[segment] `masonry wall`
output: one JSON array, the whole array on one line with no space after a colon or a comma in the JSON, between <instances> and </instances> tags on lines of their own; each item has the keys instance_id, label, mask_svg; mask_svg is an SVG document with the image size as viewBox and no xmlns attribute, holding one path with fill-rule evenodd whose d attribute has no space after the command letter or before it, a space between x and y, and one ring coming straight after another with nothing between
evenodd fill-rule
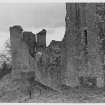
<instances>
[{"instance_id":1,"label":"masonry wall","mask_svg":"<svg viewBox=\"0 0 105 105\"><path fill-rule=\"evenodd\" d=\"M46 46L46 30L44 29L35 35L37 35L37 51L43 51L44 48L45 50Z\"/></svg>"},{"instance_id":2,"label":"masonry wall","mask_svg":"<svg viewBox=\"0 0 105 105\"><path fill-rule=\"evenodd\" d=\"M20 79L24 78L24 77L26 73L28 79L28 73L31 72L35 72L36 67L34 59L30 54L29 51L29 47L27 43L23 40L23 28L22 30L21 26L12 26L14 27L10 27L10 38L11 42L12 54L12 61L13 71L12 73L14 78L16 78ZM23 74L24 76L22 76Z\"/></svg>"},{"instance_id":3,"label":"masonry wall","mask_svg":"<svg viewBox=\"0 0 105 105\"><path fill-rule=\"evenodd\" d=\"M100 36L99 31L100 33L100 29L99 27L103 27L102 23L100 26L99 25L102 20L100 14L102 14L102 12L103 11L105 11L105 9L102 10L103 6L102 8L102 4L100 4L101 12L101 13L96 12L98 11L97 8L98 8L97 4L73 3L67 3L66 6L66 19L65 17L66 23L66 31L64 39L66 50L67 53L65 53L67 65L66 66L66 78L65 80L67 85L71 86L72 87L79 86L80 84L79 77L83 76L84 77L95 77L97 82L96 85L99 87L103 87L104 85L104 78L103 59L103 51L104 50L100 50L99 45L103 49L102 47L102 43L99 44L99 40L101 39L96 39ZM87 44L86 41L85 34L87 34Z\"/></svg>"},{"instance_id":4,"label":"masonry wall","mask_svg":"<svg viewBox=\"0 0 105 105\"><path fill-rule=\"evenodd\" d=\"M80 16L76 16L80 14L78 12L77 9L79 9L75 7L77 6L78 8L79 4L66 4L66 19L65 17L66 23L66 32L64 38L65 46L66 50L65 48L66 62L65 60L66 64L65 84L74 87L79 85L78 75L79 71L78 73L79 69L78 71L79 67L79 63L80 49L80 41L81 37L80 32L80 26L79 22Z\"/></svg>"}]
</instances>

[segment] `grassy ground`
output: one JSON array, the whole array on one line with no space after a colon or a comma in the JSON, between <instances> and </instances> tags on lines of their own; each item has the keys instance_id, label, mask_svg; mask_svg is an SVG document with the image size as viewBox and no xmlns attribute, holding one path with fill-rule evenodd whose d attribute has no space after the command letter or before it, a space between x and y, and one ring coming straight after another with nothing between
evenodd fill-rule
<instances>
[{"instance_id":1,"label":"grassy ground","mask_svg":"<svg viewBox=\"0 0 105 105\"><path fill-rule=\"evenodd\" d=\"M36 81L34 86L33 84L32 94L30 99L29 94L28 92L24 92L20 91L21 86L22 87L26 88L25 84L27 84L27 83L20 81L12 81L7 78L9 78L12 76L8 76L1 81L0 82L0 102L11 102L15 103L13 102L28 103L32 102L39 103L104 103L105 101L105 89L89 88L85 88L81 87L77 88L72 88L65 86L61 87L59 91L56 91L37 82Z\"/></svg>"},{"instance_id":2,"label":"grassy ground","mask_svg":"<svg viewBox=\"0 0 105 105\"><path fill-rule=\"evenodd\" d=\"M72 89L74 88L63 89L61 92L58 93L54 92L45 92L41 95L37 96L34 95L32 99L29 99L25 101L27 102L45 102L43 103L47 102L56 103L56 102L61 103L59 102L63 103L61 102L66 103L104 103L105 101L105 92L104 92L105 90L101 89L90 89L82 88L83 87L77 89L77 88Z\"/></svg>"},{"instance_id":3,"label":"grassy ground","mask_svg":"<svg viewBox=\"0 0 105 105\"><path fill-rule=\"evenodd\" d=\"M45 89L41 88L41 93L40 90L37 86L37 88L35 88L32 94L32 98L30 100L29 95L23 96L22 95L19 99L19 95L17 99L16 97L14 101L13 98L9 101L7 102L18 102L31 103L29 102L33 103L31 102L40 103L104 103L105 101L105 92L104 92L105 90L101 89L91 89L81 88L83 87L79 88L69 88L69 87L61 89L61 91L59 92L54 91L50 89Z\"/></svg>"}]
</instances>

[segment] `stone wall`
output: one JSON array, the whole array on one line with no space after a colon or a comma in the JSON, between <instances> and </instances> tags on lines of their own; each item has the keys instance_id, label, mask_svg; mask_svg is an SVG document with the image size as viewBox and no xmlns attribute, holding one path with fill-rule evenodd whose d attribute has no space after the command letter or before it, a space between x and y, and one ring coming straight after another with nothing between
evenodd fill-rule
<instances>
[{"instance_id":1,"label":"stone wall","mask_svg":"<svg viewBox=\"0 0 105 105\"><path fill-rule=\"evenodd\" d=\"M79 77L83 76L84 77L96 77L97 83L96 83L98 87L103 87L104 85L104 71L103 67L104 63L104 48L102 48L104 42L103 40L101 44L100 41L104 39L104 33L103 31L104 29L104 24L103 17L105 9L103 5L105 4L97 4L91 3L93 4L83 3L67 3L66 6L66 19L65 17L66 25L66 31L64 39L66 49L66 53L65 53L67 65L66 66L66 84L67 84L72 87L79 86L80 84ZM99 38L101 36L103 36L103 37ZM100 48L101 46L101 50Z\"/></svg>"},{"instance_id":2,"label":"stone wall","mask_svg":"<svg viewBox=\"0 0 105 105\"><path fill-rule=\"evenodd\" d=\"M62 85L62 80L64 79L63 76L64 75L63 72L64 68L63 70L63 57L62 44L62 40L61 42L59 41L52 41L49 46L42 51L41 51L37 53L37 58L39 54L39 58L37 62L38 67L39 77L40 78L39 81L44 84L55 89L56 89L60 86Z\"/></svg>"},{"instance_id":3,"label":"stone wall","mask_svg":"<svg viewBox=\"0 0 105 105\"><path fill-rule=\"evenodd\" d=\"M81 40L80 29L80 22L79 24L80 20L80 12L78 8L79 8L79 4L77 4L67 3L66 6L66 19L65 17L66 25L66 32L64 38L65 48L66 62L65 60L66 64L65 84L74 87L79 85L78 74L79 76L78 72L79 74L78 70L79 71L80 55L80 49L81 51L80 46L81 46L80 42Z\"/></svg>"},{"instance_id":4,"label":"stone wall","mask_svg":"<svg viewBox=\"0 0 105 105\"><path fill-rule=\"evenodd\" d=\"M65 52L61 49L63 49L63 46L62 41L57 41L53 40L47 48L47 53L49 57L49 61L47 67L48 71L50 75L52 86L58 87L62 85L63 84L64 74L64 64L63 57L64 59L63 52Z\"/></svg>"},{"instance_id":5,"label":"stone wall","mask_svg":"<svg viewBox=\"0 0 105 105\"><path fill-rule=\"evenodd\" d=\"M14 27L10 27L10 38L11 42L12 54L12 63L13 71L12 73L14 78L22 78L21 73L23 74L24 73L28 74L26 73L30 72L35 72L36 68L36 64L34 58L35 57L32 57L29 51L30 48L28 44L24 39L27 39L25 35L23 37L23 30L21 26L12 26ZM29 38L28 41L30 42ZM26 34L25 32L24 34Z\"/></svg>"},{"instance_id":6,"label":"stone wall","mask_svg":"<svg viewBox=\"0 0 105 105\"><path fill-rule=\"evenodd\" d=\"M46 45L46 32L47 31L43 30L37 34L35 36L32 32L24 31L23 30L21 26L12 26L14 27L10 27L10 36L12 52L12 62L13 70L12 75L15 79L19 79L25 81L30 80L31 77L34 77L35 80L38 81L47 86L49 86L56 89L61 85L62 81L62 75L65 75L62 73L63 67L62 57L63 57L62 51L63 45L62 47L62 42L52 41L50 45L47 48ZM36 36L37 35L37 39Z\"/></svg>"},{"instance_id":7,"label":"stone wall","mask_svg":"<svg viewBox=\"0 0 105 105\"><path fill-rule=\"evenodd\" d=\"M35 35L37 35L37 51L41 51L45 50L46 46L46 32L48 32L44 29Z\"/></svg>"},{"instance_id":8,"label":"stone wall","mask_svg":"<svg viewBox=\"0 0 105 105\"><path fill-rule=\"evenodd\" d=\"M31 32L25 32L27 31L23 32L23 39L28 46L30 55L34 58L35 56L36 50L36 48L37 44L36 46L37 41L36 43L36 38L35 34L34 34Z\"/></svg>"}]
</instances>

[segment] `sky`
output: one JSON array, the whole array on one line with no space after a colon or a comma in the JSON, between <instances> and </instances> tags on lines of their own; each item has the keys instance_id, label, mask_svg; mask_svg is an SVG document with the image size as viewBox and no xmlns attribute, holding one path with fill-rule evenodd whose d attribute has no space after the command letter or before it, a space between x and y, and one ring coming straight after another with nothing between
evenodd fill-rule
<instances>
[{"instance_id":1,"label":"sky","mask_svg":"<svg viewBox=\"0 0 105 105\"><path fill-rule=\"evenodd\" d=\"M65 5L64 3L0 3L0 51L3 50L4 50L4 45L5 41L9 39L9 27L15 25L21 25L23 27L24 31L32 31L33 33L37 33L43 29L46 29L47 31L47 45L49 44L51 40L62 40L63 37L65 32L65 16L66 12Z\"/></svg>"}]
</instances>

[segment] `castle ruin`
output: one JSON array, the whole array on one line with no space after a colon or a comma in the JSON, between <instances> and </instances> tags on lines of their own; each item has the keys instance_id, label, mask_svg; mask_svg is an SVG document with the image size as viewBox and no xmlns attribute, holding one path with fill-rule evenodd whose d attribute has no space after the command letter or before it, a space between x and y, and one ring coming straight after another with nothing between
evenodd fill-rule
<instances>
[{"instance_id":1,"label":"castle ruin","mask_svg":"<svg viewBox=\"0 0 105 105\"><path fill-rule=\"evenodd\" d=\"M35 76L35 80L36 80L44 84L53 88L56 88L63 85L67 85L71 87L77 87L84 84L85 82L90 86L94 84L95 86L100 88L104 87L105 83L104 71L105 67L105 62L104 58L105 53L104 48L105 40L104 29L105 31L104 20L104 10L105 12L104 4L100 4L76 3L66 3L66 15L65 19L66 25L66 30L63 41L58 42L60 41L52 41L48 47L46 47L46 30L44 29L40 32L36 34L34 34L31 32L24 32L21 26L16 26L10 27L10 37L12 49L12 53L13 75L18 78L24 78L23 74L27 74L27 78L30 78L31 76Z\"/></svg>"}]
</instances>

